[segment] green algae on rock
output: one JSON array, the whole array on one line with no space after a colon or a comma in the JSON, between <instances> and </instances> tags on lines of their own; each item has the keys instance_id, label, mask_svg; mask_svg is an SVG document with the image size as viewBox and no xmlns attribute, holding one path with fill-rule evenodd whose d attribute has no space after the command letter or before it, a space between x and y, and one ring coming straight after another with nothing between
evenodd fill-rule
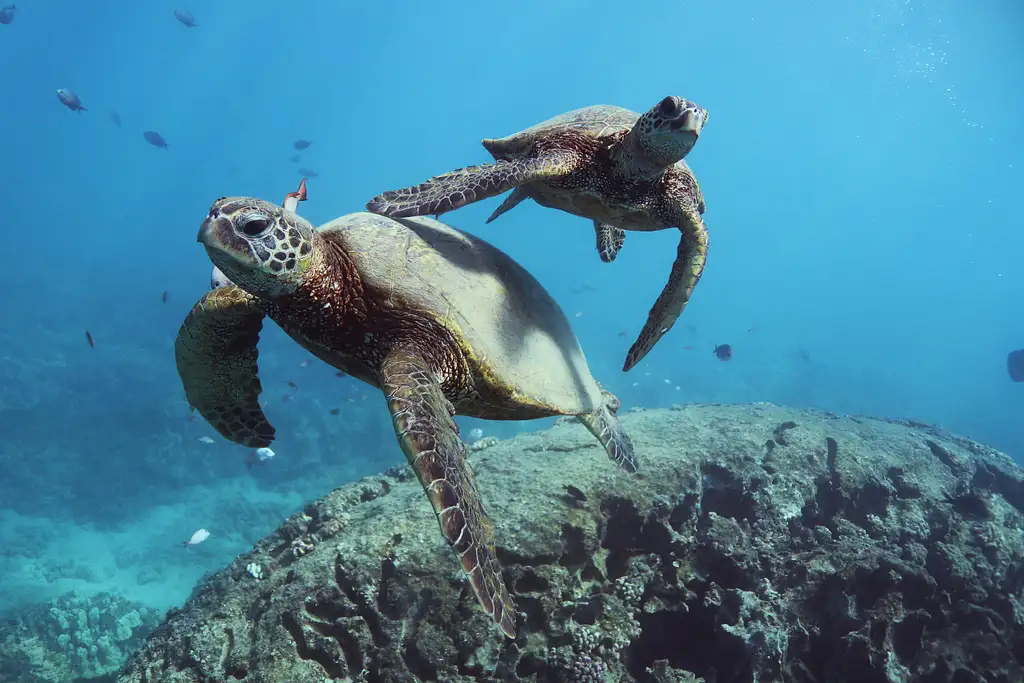
<instances>
[{"instance_id":1,"label":"green algae on rock","mask_svg":"<svg viewBox=\"0 0 1024 683\"><path fill-rule=\"evenodd\" d=\"M999 452L927 425L754 405L696 406L628 413L622 419L646 465L641 475L625 475L593 452L598 445L576 420L564 419L548 432L523 434L472 455L474 469L499 530L498 551L521 613L515 642L494 634L454 561L438 541L413 474L404 467L348 485L309 506L205 583L157 629L120 675L123 683L243 680L252 683L347 681L667 681L924 682L1024 680L1024 532L1024 471Z\"/></svg>"}]
</instances>

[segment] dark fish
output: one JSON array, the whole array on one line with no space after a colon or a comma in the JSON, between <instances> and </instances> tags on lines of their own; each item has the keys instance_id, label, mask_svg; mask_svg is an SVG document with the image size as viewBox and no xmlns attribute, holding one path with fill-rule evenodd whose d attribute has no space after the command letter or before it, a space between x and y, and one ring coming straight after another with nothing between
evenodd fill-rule
<instances>
[{"instance_id":1,"label":"dark fish","mask_svg":"<svg viewBox=\"0 0 1024 683\"><path fill-rule=\"evenodd\" d=\"M315 171L310 169L301 168L297 169L299 174L305 177L313 178L318 177L319 174Z\"/></svg>"},{"instance_id":2,"label":"dark fish","mask_svg":"<svg viewBox=\"0 0 1024 683\"><path fill-rule=\"evenodd\" d=\"M86 328L85 335L87 342L91 348L95 348L95 343L93 338L90 332Z\"/></svg>"},{"instance_id":3,"label":"dark fish","mask_svg":"<svg viewBox=\"0 0 1024 683\"><path fill-rule=\"evenodd\" d=\"M15 16L16 6L12 4L12 5L4 7L0 12L0 24L11 24L14 20Z\"/></svg>"},{"instance_id":4,"label":"dark fish","mask_svg":"<svg viewBox=\"0 0 1024 683\"><path fill-rule=\"evenodd\" d=\"M732 350L730 344L725 344L721 345L717 345L713 351L717 358L723 361L729 361L732 357Z\"/></svg>"},{"instance_id":5,"label":"dark fish","mask_svg":"<svg viewBox=\"0 0 1024 683\"><path fill-rule=\"evenodd\" d=\"M174 12L174 17L181 23L187 27L192 28L198 26L192 14L187 11L175 9Z\"/></svg>"},{"instance_id":6,"label":"dark fish","mask_svg":"<svg viewBox=\"0 0 1024 683\"><path fill-rule=\"evenodd\" d=\"M300 151L309 148L313 141L298 140L293 143L293 148Z\"/></svg>"},{"instance_id":7,"label":"dark fish","mask_svg":"<svg viewBox=\"0 0 1024 683\"><path fill-rule=\"evenodd\" d=\"M809 352L801 348L798 353L799 356L802 361L807 362L810 360Z\"/></svg>"},{"instance_id":8,"label":"dark fish","mask_svg":"<svg viewBox=\"0 0 1024 683\"><path fill-rule=\"evenodd\" d=\"M145 131L143 134L145 140L152 145L161 148L168 149L169 145L157 131Z\"/></svg>"},{"instance_id":9,"label":"dark fish","mask_svg":"<svg viewBox=\"0 0 1024 683\"><path fill-rule=\"evenodd\" d=\"M298 387L297 383L291 380L289 380L285 383L294 390L298 390L299 387Z\"/></svg>"},{"instance_id":10,"label":"dark fish","mask_svg":"<svg viewBox=\"0 0 1024 683\"><path fill-rule=\"evenodd\" d=\"M335 373L335 376L338 377L344 378L346 375L346 373L339 371Z\"/></svg>"},{"instance_id":11,"label":"dark fish","mask_svg":"<svg viewBox=\"0 0 1024 683\"><path fill-rule=\"evenodd\" d=\"M60 102L73 111L79 112L87 110L82 104L78 96L72 91L65 89L59 89L56 91Z\"/></svg>"},{"instance_id":12,"label":"dark fish","mask_svg":"<svg viewBox=\"0 0 1024 683\"><path fill-rule=\"evenodd\" d=\"M120 117L116 111L110 111L109 118L116 126L121 127L122 123Z\"/></svg>"},{"instance_id":13,"label":"dark fish","mask_svg":"<svg viewBox=\"0 0 1024 683\"><path fill-rule=\"evenodd\" d=\"M1012 382L1020 382L1024 381L1024 349L1012 351L1008 356L1007 361L1008 371Z\"/></svg>"},{"instance_id":14,"label":"dark fish","mask_svg":"<svg viewBox=\"0 0 1024 683\"><path fill-rule=\"evenodd\" d=\"M162 303L166 304L168 300L168 291L164 290L161 297Z\"/></svg>"},{"instance_id":15,"label":"dark fish","mask_svg":"<svg viewBox=\"0 0 1024 683\"><path fill-rule=\"evenodd\" d=\"M339 415L341 411L340 408L333 408L329 411L331 415Z\"/></svg>"},{"instance_id":16,"label":"dark fish","mask_svg":"<svg viewBox=\"0 0 1024 683\"><path fill-rule=\"evenodd\" d=\"M293 163L297 163L301 160L301 156L300 154L296 154L289 157L289 161Z\"/></svg>"}]
</instances>

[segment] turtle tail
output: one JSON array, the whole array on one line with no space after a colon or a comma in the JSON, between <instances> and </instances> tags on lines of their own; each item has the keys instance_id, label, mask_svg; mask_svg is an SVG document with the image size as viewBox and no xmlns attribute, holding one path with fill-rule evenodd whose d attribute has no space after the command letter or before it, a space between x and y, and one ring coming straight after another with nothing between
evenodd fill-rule
<instances>
[{"instance_id":1,"label":"turtle tail","mask_svg":"<svg viewBox=\"0 0 1024 683\"><path fill-rule=\"evenodd\" d=\"M638 465L635 455L633 443L623 428L617 416L617 412L621 404L620 400L613 394L602 388L602 403L596 410L591 413L579 416L580 420L587 428L600 442L611 459L618 465L627 471L634 474L638 469Z\"/></svg>"}]
</instances>

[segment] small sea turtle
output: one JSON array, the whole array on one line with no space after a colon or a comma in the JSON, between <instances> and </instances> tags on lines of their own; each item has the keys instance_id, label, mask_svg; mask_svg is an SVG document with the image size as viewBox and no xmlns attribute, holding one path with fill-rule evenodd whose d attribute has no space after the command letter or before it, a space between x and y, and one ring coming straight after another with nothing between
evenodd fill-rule
<instances>
[{"instance_id":1,"label":"small sea turtle","mask_svg":"<svg viewBox=\"0 0 1024 683\"><path fill-rule=\"evenodd\" d=\"M514 190L489 218L488 223L529 197L544 206L561 210L593 220L599 256L606 262L614 260L625 239L625 230L653 231L677 227L682 233L669 281L649 313L646 324L627 355L623 370L627 371L637 364L675 323L700 278L706 261L709 237L702 216L706 206L695 176L683 160L696 142L708 117L707 111L691 101L669 95L643 115L615 106L597 105L571 111L504 138L481 141L497 162L471 166L439 175L417 186L385 192L368 202L367 210L390 217L439 215L477 201Z\"/></svg>"},{"instance_id":2,"label":"small sea turtle","mask_svg":"<svg viewBox=\"0 0 1024 683\"><path fill-rule=\"evenodd\" d=\"M453 416L457 414L496 420L522 420L575 414L602 445L611 459L629 472L637 470L632 444L617 418L619 400L596 382L565 314L543 287L521 266L489 243L429 218L396 220L369 213L353 213L316 228L292 211L255 198L233 197L215 201L197 235L211 259L234 283L207 292L186 316L175 343L176 365L189 403L225 438L248 447L267 447L276 435L260 407L257 344L265 315L277 323L296 342L326 363L384 392L399 443L426 491L445 538L456 553L481 606L508 637L515 637L515 611L496 556L492 527L481 502Z\"/></svg>"}]
</instances>

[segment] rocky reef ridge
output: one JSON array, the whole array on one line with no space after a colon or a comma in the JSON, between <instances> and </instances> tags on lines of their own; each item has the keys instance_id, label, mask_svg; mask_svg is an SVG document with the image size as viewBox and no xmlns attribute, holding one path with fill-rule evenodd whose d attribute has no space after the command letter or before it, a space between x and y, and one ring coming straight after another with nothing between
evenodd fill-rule
<instances>
[{"instance_id":1,"label":"rocky reef ridge","mask_svg":"<svg viewBox=\"0 0 1024 683\"><path fill-rule=\"evenodd\" d=\"M495 522L500 554L520 612L515 642L503 638L479 609L452 555L445 547L425 495L406 465L343 487L297 514L246 554L199 586L183 609L171 612L121 672L122 683L234 681L281 683L448 681L683 682L1013 683L1024 680L1024 471L999 452L925 424L835 415L757 404L633 412L622 417L641 457L641 474L627 475L611 465L589 433L573 419L470 453L485 505Z\"/></svg>"}]
</instances>

